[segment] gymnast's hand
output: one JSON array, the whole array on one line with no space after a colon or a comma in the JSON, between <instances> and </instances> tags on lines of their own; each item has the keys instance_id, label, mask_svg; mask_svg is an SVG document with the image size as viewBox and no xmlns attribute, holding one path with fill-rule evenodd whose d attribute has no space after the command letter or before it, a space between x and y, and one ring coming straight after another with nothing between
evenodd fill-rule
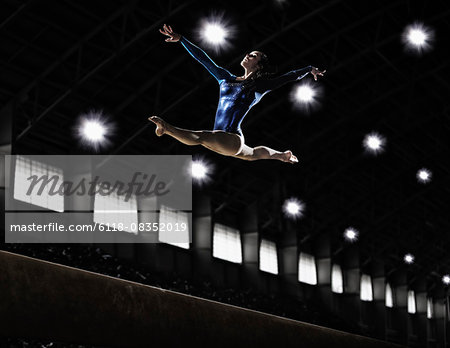
<instances>
[{"instance_id":1,"label":"gymnast's hand","mask_svg":"<svg viewBox=\"0 0 450 348\"><path fill-rule=\"evenodd\" d=\"M169 26L165 24L163 25L163 29L159 29L160 33L169 37L164 40L167 42L177 42L180 40L181 36L180 34L173 32L173 31L170 25Z\"/></svg>"},{"instance_id":2,"label":"gymnast's hand","mask_svg":"<svg viewBox=\"0 0 450 348\"><path fill-rule=\"evenodd\" d=\"M324 74L326 71L327 70L320 71L318 68L312 67L311 74L314 76L314 80L317 81L319 75L320 76L324 76Z\"/></svg>"}]
</instances>

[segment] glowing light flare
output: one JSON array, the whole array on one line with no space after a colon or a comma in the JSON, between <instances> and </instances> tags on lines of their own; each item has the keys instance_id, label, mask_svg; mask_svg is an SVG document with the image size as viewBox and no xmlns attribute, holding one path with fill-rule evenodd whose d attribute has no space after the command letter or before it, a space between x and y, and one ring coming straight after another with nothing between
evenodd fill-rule
<instances>
[{"instance_id":1,"label":"glowing light flare","mask_svg":"<svg viewBox=\"0 0 450 348\"><path fill-rule=\"evenodd\" d=\"M404 262L408 264L410 264L414 263L414 261L415 259L413 255L408 253L408 255L407 253L404 257Z\"/></svg>"},{"instance_id":2,"label":"glowing light flare","mask_svg":"<svg viewBox=\"0 0 450 348\"><path fill-rule=\"evenodd\" d=\"M300 207L294 202L289 202L286 207L287 212L292 215L297 215L299 213L300 209Z\"/></svg>"},{"instance_id":3,"label":"glowing light flare","mask_svg":"<svg viewBox=\"0 0 450 348\"><path fill-rule=\"evenodd\" d=\"M384 137L377 133L373 132L367 135L366 135L363 141L363 145L367 151L377 154L383 152L385 147L386 141Z\"/></svg>"},{"instance_id":4,"label":"glowing light flare","mask_svg":"<svg viewBox=\"0 0 450 348\"><path fill-rule=\"evenodd\" d=\"M285 214L293 218L299 218L304 215L303 214L305 206L304 203L296 198L290 198L285 201L283 205L283 210Z\"/></svg>"},{"instance_id":5,"label":"glowing light flare","mask_svg":"<svg viewBox=\"0 0 450 348\"><path fill-rule=\"evenodd\" d=\"M426 42L427 36L422 30L418 29L410 29L408 33L408 39L413 45L420 46L424 44Z\"/></svg>"},{"instance_id":6,"label":"glowing light flare","mask_svg":"<svg viewBox=\"0 0 450 348\"><path fill-rule=\"evenodd\" d=\"M427 183L431 181L432 175L431 171L425 168L422 168L417 172L416 177L419 183Z\"/></svg>"},{"instance_id":7,"label":"glowing light flare","mask_svg":"<svg viewBox=\"0 0 450 348\"><path fill-rule=\"evenodd\" d=\"M234 26L230 25L228 20L225 17L223 13L211 15L207 18L201 20L199 26L197 30L197 35L202 44L212 49L217 53L218 53L222 50L229 48L231 46L230 41L234 36L235 32Z\"/></svg>"},{"instance_id":8,"label":"glowing light flare","mask_svg":"<svg viewBox=\"0 0 450 348\"><path fill-rule=\"evenodd\" d=\"M213 166L210 164L205 160L202 158L198 157L192 160L191 166L189 169L189 174L192 178L194 183L201 186L202 185L207 183L211 181L211 175L213 171Z\"/></svg>"},{"instance_id":9,"label":"glowing light flare","mask_svg":"<svg viewBox=\"0 0 450 348\"><path fill-rule=\"evenodd\" d=\"M81 128L82 126L81 132L82 130L83 135L88 141L97 142L104 140L105 136L106 130L102 123L101 123L96 120L85 120L82 125Z\"/></svg>"},{"instance_id":10,"label":"glowing light flare","mask_svg":"<svg viewBox=\"0 0 450 348\"><path fill-rule=\"evenodd\" d=\"M449 285L450 283L450 275L448 274L447 274L442 277L442 281L445 285Z\"/></svg>"},{"instance_id":11,"label":"glowing light flare","mask_svg":"<svg viewBox=\"0 0 450 348\"><path fill-rule=\"evenodd\" d=\"M349 241L352 242L356 241L358 239L359 233L356 229L352 227L348 227L344 232L344 238Z\"/></svg>"},{"instance_id":12,"label":"glowing light flare","mask_svg":"<svg viewBox=\"0 0 450 348\"><path fill-rule=\"evenodd\" d=\"M405 49L419 54L423 52L431 49L431 44L434 38L434 34L433 30L423 24L424 23L417 22L413 24L406 27L402 35L402 39L405 45Z\"/></svg>"},{"instance_id":13,"label":"glowing light flare","mask_svg":"<svg viewBox=\"0 0 450 348\"><path fill-rule=\"evenodd\" d=\"M203 179L207 176L208 170L207 168L203 163L199 162L193 162L192 165L192 177L196 179L202 180Z\"/></svg>"},{"instance_id":14,"label":"glowing light flare","mask_svg":"<svg viewBox=\"0 0 450 348\"><path fill-rule=\"evenodd\" d=\"M296 91L296 97L297 101L302 102L306 102L306 103L310 102L314 99L315 93L313 89L308 85L304 84L306 85L299 86Z\"/></svg>"},{"instance_id":15,"label":"glowing light flare","mask_svg":"<svg viewBox=\"0 0 450 348\"><path fill-rule=\"evenodd\" d=\"M92 148L96 151L103 147L110 145L110 138L113 134L114 128L113 124L108 121L108 117L104 115L102 111L92 110L88 112L80 115L76 127L75 126L77 136L80 140L83 146Z\"/></svg>"},{"instance_id":16,"label":"glowing light flare","mask_svg":"<svg viewBox=\"0 0 450 348\"><path fill-rule=\"evenodd\" d=\"M203 35L206 40L213 44L222 44L225 40L227 36L227 32L226 32L225 28L218 24L214 23L209 23L204 27L203 31Z\"/></svg>"},{"instance_id":17,"label":"glowing light flare","mask_svg":"<svg viewBox=\"0 0 450 348\"><path fill-rule=\"evenodd\" d=\"M309 112L317 108L320 104L320 99L323 93L322 88L317 82L302 82L302 83L295 85L290 94L290 99L292 103L296 109L300 109L304 111Z\"/></svg>"}]
</instances>

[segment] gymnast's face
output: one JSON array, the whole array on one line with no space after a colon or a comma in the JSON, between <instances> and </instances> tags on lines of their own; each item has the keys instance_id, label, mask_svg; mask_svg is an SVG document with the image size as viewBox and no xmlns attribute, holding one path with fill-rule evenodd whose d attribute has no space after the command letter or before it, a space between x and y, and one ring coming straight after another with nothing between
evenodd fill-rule
<instances>
[{"instance_id":1,"label":"gymnast's face","mask_svg":"<svg viewBox=\"0 0 450 348\"><path fill-rule=\"evenodd\" d=\"M261 59L261 57L262 53L258 51L253 51L249 53L248 53L241 62L241 66L248 70L253 71L255 71L259 69L259 64L258 64Z\"/></svg>"}]
</instances>

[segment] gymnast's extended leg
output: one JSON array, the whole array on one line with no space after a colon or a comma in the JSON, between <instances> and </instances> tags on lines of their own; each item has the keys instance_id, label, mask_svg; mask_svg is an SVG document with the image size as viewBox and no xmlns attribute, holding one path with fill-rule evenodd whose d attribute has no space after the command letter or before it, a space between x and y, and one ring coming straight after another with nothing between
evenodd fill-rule
<instances>
[{"instance_id":1,"label":"gymnast's extended leg","mask_svg":"<svg viewBox=\"0 0 450 348\"><path fill-rule=\"evenodd\" d=\"M283 152L277 151L265 146L260 146L252 148L243 143L243 138L236 134L220 131L207 131L203 130L199 131L188 130L172 126L157 116L153 116L148 119L158 125L155 132L159 136L167 134L187 145L201 145L213 151L223 155L230 156L249 161L265 159L272 159L290 163L298 163L297 159L290 150Z\"/></svg>"},{"instance_id":2,"label":"gymnast's extended leg","mask_svg":"<svg viewBox=\"0 0 450 348\"><path fill-rule=\"evenodd\" d=\"M272 159L279 160L285 162L292 163L297 163L298 161L297 157L289 150L282 152L275 150L265 146L250 147L244 144L240 153L234 156L241 159L251 161L265 159Z\"/></svg>"},{"instance_id":3,"label":"gymnast's extended leg","mask_svg":"<svg viewBox=\"0 0 450 348\"><path fill-rule=\"evenodd\" d=\"M239 135L221 131L210 131L204 130L196 131L184 129L173 126L156 116L153 116L148 119L158 125L155 132L159 136L166 134L187 145L193 146L196 145L201 145L217 153L228 156L232 156L240 152L243 141Z\"/></svg>"}]
</instances>

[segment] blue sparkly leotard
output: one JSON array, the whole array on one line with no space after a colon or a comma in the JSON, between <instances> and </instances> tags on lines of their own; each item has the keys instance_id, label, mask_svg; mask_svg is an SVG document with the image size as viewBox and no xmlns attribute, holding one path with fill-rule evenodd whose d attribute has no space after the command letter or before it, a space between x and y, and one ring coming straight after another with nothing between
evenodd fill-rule
<instances>
[{"instance_id":1,"label":"blue sparkly leotard","mask_svg":"<svg viewBox=\"0 0 450 348\"><path fill-rule=\"evenodd\" d=\"M219 102L215 118L214 130L220 130L238 134L242 136L241 125L242 121L250 109L261 100L264 95L288 82L302 79L312 70L311 65L301 69L291 71L278 77L269 79L261 78L242 81L236 81L236 76L225 69L216 65L212 60L205 52L182 36L180 41L187 51L211 73L219 83L220 89L220 93Z\"/></svg>"}]
</instances>

